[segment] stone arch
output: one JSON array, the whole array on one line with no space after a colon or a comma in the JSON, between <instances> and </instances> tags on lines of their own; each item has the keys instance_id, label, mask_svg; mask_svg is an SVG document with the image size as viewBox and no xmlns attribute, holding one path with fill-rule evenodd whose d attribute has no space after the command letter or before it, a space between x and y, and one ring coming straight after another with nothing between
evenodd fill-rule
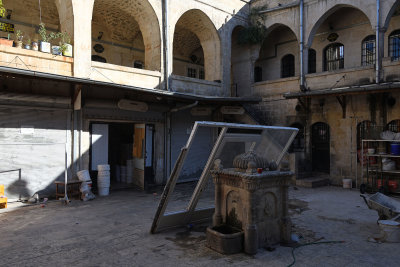
<instances>
[{"instance_id":1,"label":"stone arch","mask_svg":"<svg viewBox=\"0 0 400 267\"><path fill-rule=\"evenodd\" d=\"M190 9L181 15L174 25L173 50L174 57L179 50L182 56L189 56L194 51L198 51L203 54L203 59L198 59L200 63L204 65L205 76L205 80L213 81L222 79L221 47L221 40L218 32L212 20L202 11L198 9ZM187 38L189 42L179 41L184 40ZM193 57L192 61L196 61ZM174 66L174 74L176 70Z\"/></svg>"},{"instance_id":2,"label":"stone arch","mask_svg":"<svg viewBox=\"0 0 400 267\"><path fill-rule=\"evenodd\" d=\"M59 16L60 25L60 29L62 32L66 31L71 37L71 41L73 44L74 28L73 30L74 25L73 20L74 22L74 16L72 0L54 0L56 5Z\"/></svg>"},{"instance_id":3,"label":"stone arch","mask_svg":"<svg viewBox=\"0 0 400 267\"><path fill-rule=\"evenodd\" d=\"M400 0L396 0L394 4L393 4L385 18L383 27L385 28L383 29L387 29L389 26L389 24L395 12L400 6Z\"/></svg>"},{"instance_id":4,"label":"stone arch","mask_svg":"<svg viewBox=\"0 0 400 267\"><path fill-rule=\"evenodd\" d=\"M269 21L266 22L265 27L267 28L267 32L266 36L267 36L277 28L283 26L289 28L296 37L297 40L301 39L300 38L299 32L297 28L299 27L297 26L296 26L298 22L290 23L287 22L285 16L280 16L276 17L273 17L273 20Z\"/></svg>"},{"instance_id":5,"label":"stone arch","mask_svg":"<svg viewBox=\"0 0 400 267\"><path fill-rule=\"evenodd\" d=\"M148 0L95 0L93 6L92 23L100 20L102 23L110 32L108 37L112 40L115 39L122 43L128 44L132 44L135 42L142 42L141 47L142 52L144 52L144 69L161 71L161 39L160 22L153 6ZM99 36L100 38L101 33L95 33L92 26L92 36Z\"/></svg>"},{"instance_id":6,"label":"stone arch","mask_svg":"<svg viewBox=\"0 0 400 267\"><path fill-rule=\"evenodd\" d=\"M295 60L294 66L298 66L299 52L298 38L294 31L288 26L278 23L272 25L268 28L266 36L260 48L258 58L256 62L254 67L262 67L262 81L272 80L281 78L281 68L275 66L281 66L281 61L282 57L288 54L292 54L294 56ZM295 77L300 69L296 68Z\"/></svg>"},{"instance_id":7,"label":"stone arch","mask_svg":"<svg viewBox=\"0 0 400 267\"><path fill-rule=\"evenodd\" d=\"M375 23L372 23L374 17L377 17L372 12L371 16L371 11L365 8L361 8L366 4L361 1L359 5L353 1L341 1L341 3L336 3L340 1L322 1L326 3L326 9L322 10L328 10L319 16L314 16L315 18L311 18L311 20L307 21L306 32L305 34L306 38L306 47L311 47L314 39L315 35L322 24L334 13L340 9L345 7L352 8L359 11L363 13L370 23L372 30ZM314 11L308 10L309 13Z\"/></svg>"}]
</instances>

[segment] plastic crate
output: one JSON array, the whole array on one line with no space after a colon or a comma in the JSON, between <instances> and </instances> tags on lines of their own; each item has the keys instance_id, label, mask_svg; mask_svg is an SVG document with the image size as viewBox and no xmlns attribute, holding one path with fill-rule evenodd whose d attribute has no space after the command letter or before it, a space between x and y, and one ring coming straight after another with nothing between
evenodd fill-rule
<instances>
[{"instance_id":1,"label":"plastic crate","mask_svg":"<svg viewBox=\"0 0 400 267\"><path fill-rule=\"evenodd\" d=\"M8 208L7 207L7 198L5 197L0 197L0 209Z\"/></svg>"}]
</instances>

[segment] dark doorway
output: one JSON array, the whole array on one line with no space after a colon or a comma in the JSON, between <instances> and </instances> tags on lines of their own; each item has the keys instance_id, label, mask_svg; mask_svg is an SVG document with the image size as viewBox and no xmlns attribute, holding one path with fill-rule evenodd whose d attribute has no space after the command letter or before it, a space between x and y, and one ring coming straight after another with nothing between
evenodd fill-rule
<instances>
[{"instance_id":1,"label":"dark doorway","mask_svg":"<svg viewBox=\"0 0 400 267\"><path fill-rule=\"evenodd\" d=\"M325 123L320 122L316 123L312 126L312 134L311 138L312 148L312 166L313 171L326 173L330 174L330 131L329 126Z\"/></svg>"}]
</instances>

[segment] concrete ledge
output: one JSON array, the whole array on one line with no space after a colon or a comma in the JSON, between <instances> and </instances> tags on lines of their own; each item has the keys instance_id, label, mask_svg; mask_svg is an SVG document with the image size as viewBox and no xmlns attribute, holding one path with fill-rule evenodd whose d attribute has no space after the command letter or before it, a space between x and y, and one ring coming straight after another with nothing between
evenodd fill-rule
<instances>
[{"instance_id":1,"label":"concrete ledge","mask_svg":"<svg viewBox=\"0 0 400 267\"><path fill-rule=\"evenodd\" d=\"M307 179L296 180L296 185L300 187L313 188L325 186L330 184L330 179L328 178L305 178Z\"/></svg>"},{"instance_id":2,"label":"concrete ledge","mask_svg":"<svg viewBox=\"0 0 400 267\"><path fill-rule=\"evenodd\" d=\"M23 49L19 48L11 47L0 45L0 66L4 66L28 70L48 73L66 76L73 76L73 65L74 59L69 57L59 56L54 55L37 51Z\"/></svg>"}]
</instances>

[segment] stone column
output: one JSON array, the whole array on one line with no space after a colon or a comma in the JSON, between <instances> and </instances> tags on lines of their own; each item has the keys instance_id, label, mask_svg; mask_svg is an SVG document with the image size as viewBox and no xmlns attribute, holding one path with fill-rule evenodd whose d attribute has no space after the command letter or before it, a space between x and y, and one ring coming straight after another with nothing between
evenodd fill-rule
<instances>
[{"instance_id":1,"label":"stone column","mask_svg":"<svg viewBox=\"0 0 400 267\"><path fill-rule=\"evenodd\" d=\"M384 49L385 42L384 44L386 29L384 28L379 27L379 34L376 38L376 83L379 83L384 80L384 73L382 64L382 60L384 56ZM378 79L379 77L379 81Z\"/></svg>"},{"instance_id":2,"label":"stone column","mask_svg":"<svg viewBox=\"0 0 400 267\"><path fill-rule=\"evenodd\" d=\"M73 10L74 38L74 65L73 72L75 77L84 78L88 78L90 74L91 70L92 40L92 17L94 2L94 0L72 0Z\"/></svg>"},{"instance_id":3,"label":"stone column","mask_svg":"<svg viewBox=\"0 0 400 267\"><path fill-rule=\"evenodd\" d=\"M247 206L246 213L247 219L247 224L244 225L244 247L245 253L252 255L257 254L258 248L258 229L255 218L257 210L257 205L254 192L253 185L249 182L244 181L245 187L245 194L246 198L244 206Z\"/></svg>"},{"instance_id":4,"label":"stone column","mask_svg":"<svg viewBox=\"0 0 400 267\"><path fill-rule=\"evenodd\" d=\"M292 225L291 220L288 213L288 195L289 181L290 177L283 177L279 179L284 179L284 183L279 189L281 194L282 204L281 210L282 214L281 227L281 239L280 237L281 242L288 244L291 243L291 231Z\"/></svg>"},{"instance_id":5,"label":"stone column","mask_svg":"<svg viewBox=\"0 0 400 267\"><path fill-rule=\"evenodd\" d=\"M231 35L229 34L227 28L226 30L222 30L220 33L221 39L221 43L222 65L222 74L223 96L231 96L231 68L232 64L231 53L232 44L231 39Z\"/></svg>"},{"instance_id":6,"label":"stone column","mask_svg":"<svg viewBox=\"0 0 400 267\"><path fill-rule=\"evenodd\" d=\"M213 217L213 227L221 225L223 223L222 212L221 213L222 207L222 201L224 200L223 197L222 192L221 183L220 179L219 174L213 174L213 178L215 187L215 209Z\"/></svg>"}]
</instances>

